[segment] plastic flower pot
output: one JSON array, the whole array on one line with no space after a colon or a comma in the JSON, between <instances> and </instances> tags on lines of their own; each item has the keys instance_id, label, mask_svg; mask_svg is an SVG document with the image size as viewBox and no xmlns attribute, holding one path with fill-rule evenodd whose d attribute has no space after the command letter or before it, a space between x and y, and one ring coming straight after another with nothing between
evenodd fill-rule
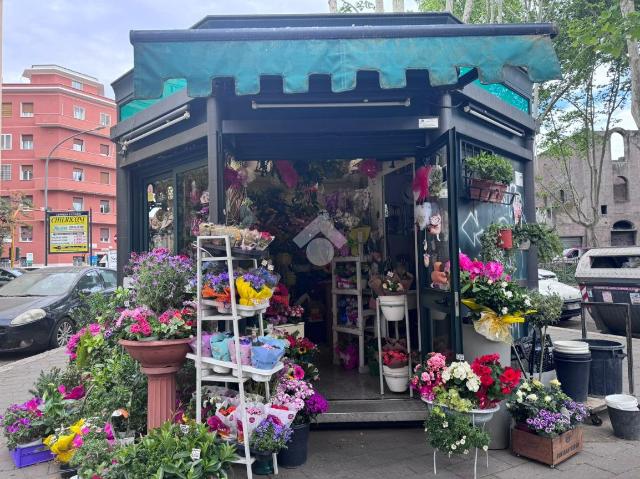
<instances>
[{"instance_id":1,"label":"plastic flower pot","mask_svg":"<svg viewBox=\"0 0 640 479\"><path fill-rule=\"evenodd\" d=\"M281 450L278 454L278 465L287 468L295 468L301 466L306 463L308 454L308 441L310 430L310 424L307 423L291 427L293 431L290 441L285 449Z\"/></svg>"},{"instance_id":2,"label":"plastic flower pot","mask_svg":"<svg viewBox=\"0 0 640 479\"><path fill-rule=\"evenodd\" d=\"M509 250L513 248L513 231L509 228L503 228L498 231L498 242L497 246L505 250Z\"/></svg>"},{"instance_id":3,"label":"plastic flower pot","mask_svg":"<svg viewBox=\"0 0 640 479\"><path fill-rule=\"evenodd\" d=\"M174 412L176 401L176 373L184 362L190 348L189 344L192 338L143 342L127 340L120 340L119 342L131 356L141 364L143 373L148 377L148 383L147 426L148 430L158 427L171 418Z\"/></svg>"},{"instance_id":4,"label":"plastic flower pot","mask_svg":"<svg viewBox=\"0 0 640 479\"><path fill-rule=\"evenodd\" d=\"M252 466L252 472L256 475L270 475L274 473L273 462L273 457L271 452L251 451L256 460Z\"/></svg>"},{"instance_id":5,"label":"plastic flower pot","mask_svg":"<svg viewBox=\"0 0 640 479\"><path fill-rule=\"evenodd\" d=\"M470 199L484 201L486 202L499 203L504 199L504 195L507 189L507 185L490 180L485 180L474 178L470 178L469 187L469 195Z\"/></svg>"},{"instance_id":6,"label":"plastic flower pot","mask_svg":"<svg viewBox=\"0 0 640 479\"><path fill-rule=\"evenodd\" d=\"M42 444L42 439L39 439L26 444L17 445L15 449L9 451L16 468L21 468L36 464L53 460L54 456L46 446Z\"/></svg>"},{"instance_id":7,"label":"plastic flower pot","mask_svg":"<svg viewBox=\"0 0 640 479\"><path fill-rule=\"evenodd\" d=\"M379 296L380 306L383 314L387 320L387 321L394 322L400 321L404 319L405 307L405 295L387 295L385 296Z\"/></svg>"},{"instance_id":8,"label":"plastic flower pot","mask_svg":"<svg viewBox=\"0 0 640 479\"><path fill-rule=\"evenodd\" d=\"M400 393L407 391L409 384L409 369L408 365L400 368L391 368L383 364L383 373L387 386L391 392Z\"/></svg>"}]
</instances>

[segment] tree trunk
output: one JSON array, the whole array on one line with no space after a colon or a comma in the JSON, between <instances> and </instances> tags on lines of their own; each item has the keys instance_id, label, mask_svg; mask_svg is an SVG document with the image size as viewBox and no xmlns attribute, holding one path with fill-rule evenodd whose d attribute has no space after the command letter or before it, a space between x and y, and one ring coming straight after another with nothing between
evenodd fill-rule
<instances>
[{"instance_id":1,"label":"tree trunk","mask_svg":"<svg viewBox=\"0 0 640 479\"><path fill-rule=\"evenodd\" d=\"M393 12L403 12L405 11L404 0L393 0Z\"/></svg>"},{"instance_id":2,"label":"tree trunk","mask_svg":"<svg viewBox=\"0 0 640 479\"><path fill-rule=\"evenodd\" d=\"M378 13L384 13L384 0L376 0L375 3L375 12Z\"/></svg>"},{"instance_id":3,"label":"tree trunk","mask_svg":"<svg viewBox=\"0 0 640 479\"><path fill-rule=\"evenodd\" d=\"M627 47L629 60L631 81L631 113L637 128L640 128L640 62L639 45L637 41L629 37L627 39ZM623 17L627 17L635 11L634 0L620 0L620 7Z\"/></svg>"},{"instance_id":4,"label":"tree trunk","mask_svg":"<svg viewBox=\"0 0 640 479\"><path fill-rule=\"evenodd\" d=\"M452 0L446 0L445 9L446 13L447 12L453 13L453 7L454 1Z\"/></svg>"},{"instance_id":5,"label":"tree trunk","mask_svg":"<svg viewBox=\"0 0 640 479\"><path fill-rule=\"evenodd\" d=\"M465 23L469 23L471 16L473 8L474 0L465 0L464 9L463 13L462 20Z\"/></svg>"},{"instance_id":6,"label":"tree trunk","mask_svg":"<svg viewBox=\"0 0 640 479\"><path fill-rule=\"evenodd\" d=\"M496 22L499 23L503 23L503 0L496 0Z\"/></svg>"},{"instance_id":7,"label":"tree trunk","mask_svg":"<svg viewBox=\"0 0 640 479\"><path fill-rule=\"evenodd\" d=\"M337 0L328 0L329 10L332 14L338 13L338 9Z\"/></svg>"}]
</instances>

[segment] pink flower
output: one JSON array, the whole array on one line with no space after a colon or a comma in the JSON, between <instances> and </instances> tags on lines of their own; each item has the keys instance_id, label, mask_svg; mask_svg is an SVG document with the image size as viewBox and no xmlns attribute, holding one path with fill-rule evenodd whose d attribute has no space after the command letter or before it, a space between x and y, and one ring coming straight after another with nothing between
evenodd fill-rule
<instances>
[{"instance_id":1,"label":"pink flower","mask_svg":"<svg viewBox=\"0 0 640 479\"><path fill-rule=\"evenodd\" d=\"M94 336L100 333L101 332L101 328L100 324L94 323L89 325L89 329L90 333Z\"/></svg>"},{"instance_id":2,"label":"pink flower","mask_svg":"<svg viewBox=\"0 0 640 479\"><path fill-rule=\"evenodd\" d=\"M68 400L77 400L83 398L85 394L84 386L80 385L75 387L68 393L66 393L66 389L63 384L58 387L58 391L63 395L63 399Z\"/></svg>"},{"instance_id":3,"label":"pink flower","mask_svg":"<svg viewBox=\"0 0 640 479\"><path fill-rule=\"evenodd\" d=\"M464 253L460 253L459 256L459 264L460 268L464 271L470 272L472 268L473 264L472 260L466 255Z\"/></svg>"},{"instance_id":4,"label":"pink flower","mask_svg":"<svg viewBox=\"0 0 640 479\"><path fill-rule=\"evenodd\" d=\"M105 425L104 429L105 435L107 440L111 441L115 439L113 428L111 424L112 423L106 422Z\"/></svg>"},{"instance_id":5,"label":"pink flower","mask_svg":"<svg viewBox=\"0 0 640 479\"><path fill-rule=\"evenodd\" d=\"M480 261L476 261L478 260L472 262L471 268L469 272L470 272L470 278L473 279L482 274L484 269L484 264Z\"/></svg>"},{"instance_id":6,"label":"pink flower","mask_svg":"<svg viewBox=\"0 0 640 479\"><path fill-rule=\"evenodd\" d=\"M59 385L57 389L59 393L63 395L63 397L66 393L66 388L63 384Z\"/></svg>"},{"instance_id":7,"label":"pink flower","mask_svg":"<svg viewBox=\"0 0 640 479\"><path fill-rule=\"evenodd\" d=\"M494 261L489 261L484 265L483 272L484 276L493 281L498 281L502 276L504 272L504 269L502 264L498 262Z\"/></svg>"},{"instance_id":8,"label":"pink flower","mask_svg":"<svg viewBox=\"0 0 640 479\"><path fill-rule=\"evenodd\" d=\"M72 441L72 444L74 448L78 448L82 447L83 443L83 439L81 435L76 435Z\"/></svg>"},{"instance_id":9,"label":"pink flower","mask_svg":"<svg viewBox=\"0 0 640 479\"><path fill-rule=\"evenodd\" d=\"M160 315L158 319L160 323L164 324L168 324L173 316L174 316L175 312L174 310L167 310L169 311L165 311L162 315Z\"/></svg>"},{"instance_id":10,"label":"pink flower","mask_svg":"<svg viewBox=\"0 0 640 479\"><path fill-rule=\"evenodd\" d=\"M294 378L300 380L304 378L304 373L305 375L303 368L298 365L293 364L293 374Z\"/></svg>"}]
</instances>

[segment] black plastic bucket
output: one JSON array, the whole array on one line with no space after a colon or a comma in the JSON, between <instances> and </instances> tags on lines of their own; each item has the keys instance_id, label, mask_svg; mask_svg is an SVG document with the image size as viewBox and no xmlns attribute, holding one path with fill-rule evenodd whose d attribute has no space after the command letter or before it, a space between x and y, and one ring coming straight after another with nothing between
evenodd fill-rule
<instances>
[{"instance_id":1,"label":"black plastic bucket","mask_svg":"<svg viewBox=\"0 0 640 479\"><path fill-rule=\"evenodd\" d=\"M583 402L587 400L589 385L589 381L591 360L591 353L573 354L562 353L554 351L554 359L557 378L560 382L562 391L569 396L575 401Z\"/></svg>"},{"instance_id":2,"label":"black plastic bucket","mask_svg":"<svg viewBox=\"0 0 640 479\"><path fill-rule=\"evenodd\" d=\"M624 345L618 342L605 340L593 339L583 339L582 341L588 343L592 359L590 372L589 389L589 395L596 396L603 396L622 393L623 381L623 359L627 356L623 353Z\"/></svg>"},{"instance_id":3,"label":"black plastic bucket","mask_svg":"<svg viewBox=\"0 0 640 479\"><path fill-rule=\"evenodd\" d=\"M293 468L298 467L306 463L308 450L308 441L310 429L309 423L292 427L293 431L292 437L286 448L281 450L278 454L278 465L286 468Z\"/></svg>"},{"instance_id":4,"label":"black plastic bucket","mask_svg":"<svg viewBox=\"0 0 640 479\"><path fill-rule=\"evenodd\" d=\"M626 440L640 440L640 410L634 411L627 411L613 408L608 406L608 412L614 433L615 436Z\"/></svg>"}]
</instances>

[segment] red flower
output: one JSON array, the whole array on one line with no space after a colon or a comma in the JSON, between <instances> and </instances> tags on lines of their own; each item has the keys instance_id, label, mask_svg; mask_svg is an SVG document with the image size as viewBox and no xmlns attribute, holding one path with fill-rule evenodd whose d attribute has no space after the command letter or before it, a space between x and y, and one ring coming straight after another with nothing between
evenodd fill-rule
<instances>
[{"instance_id":1,"label":"red flower","mask_svg":"<svg viewBox=\"0 0 640 479\"><path fill-rule=\"evenodd\" d=\"M499 362L500 356L499 354L490 354L479 357L475 360L482 364L491 363L495 363Z\"/></svg>"},{"instance_id":2,"label":"red flower","mask_svg":"<svg viewBox=\"0 0 640 479\"><path fill-rule=\"evenodd\" d=\"M193 325L193 321L189 320L184 323L189 327L192 327Z\"/></svg>"},{"instance_id":3,"label":"red flower","mask_svg":"<svg viewBox=\"0 0 640 479\"><path fill-rule=\"evenodd\" d=\"M506 367L504 371L500 376L500 381L508 387L513 388L520 382L521 378L521 372L510 367Z\"/></svg>"},{"instance_id":4,"label":"red flower","mask_svg":"<svg viewBox=\"0 0 640 479\"><path fill-rule=\"evenodd\" d=\"M488 387L494 384L494 379L489 375L483 375L481 376L480 377L480 381L482 385L483 386Z\"/></svg>"}]
</instances>

